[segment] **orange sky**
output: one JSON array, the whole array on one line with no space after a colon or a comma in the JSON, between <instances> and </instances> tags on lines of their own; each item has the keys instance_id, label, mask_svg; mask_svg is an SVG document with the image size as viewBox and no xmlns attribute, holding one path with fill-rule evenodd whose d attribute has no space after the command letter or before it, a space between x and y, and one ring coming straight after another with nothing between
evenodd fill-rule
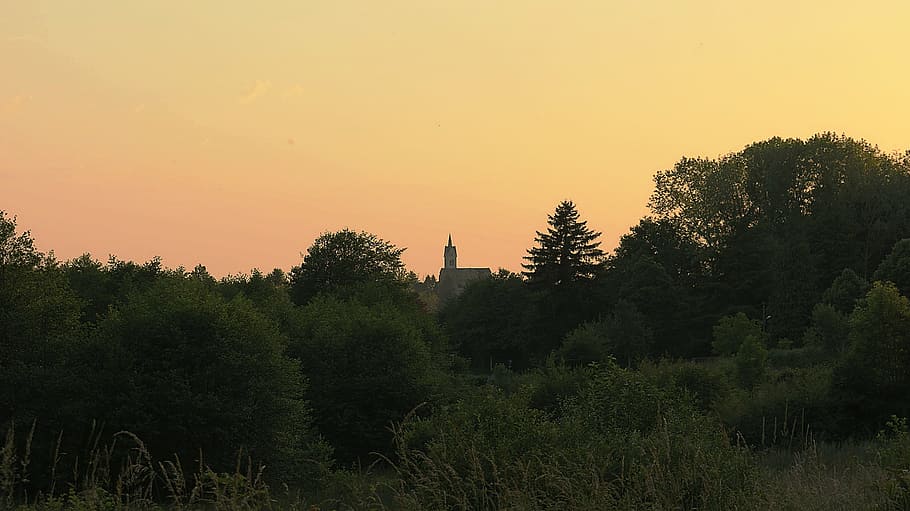
<instances>
[{"instance_id":1,"label":"orange sky","mask_svg":"<svg viewBox=\"0 0 910 511\"><path fill-rule=\"evenodd\" d=\"M408 249L403 260L419 274L437 273L448 233L459 247L459 264L514 269L560 199L572 199L608 248L645 213L652 175L685 155L713 157L775 135L805 137L826 130L866 139L887 151L910 149L910 30L910 3L902 1L776 0L749 3L724 0L549 1L525 0L242 1L0 0L0 206L32 232L40 247L66 260L87 251L103 260L110 254L140 262L159 254L168 266L205 264L214 275L291 267L319 233L344 227L367 230Z\"/></svg>"}]
</instances>

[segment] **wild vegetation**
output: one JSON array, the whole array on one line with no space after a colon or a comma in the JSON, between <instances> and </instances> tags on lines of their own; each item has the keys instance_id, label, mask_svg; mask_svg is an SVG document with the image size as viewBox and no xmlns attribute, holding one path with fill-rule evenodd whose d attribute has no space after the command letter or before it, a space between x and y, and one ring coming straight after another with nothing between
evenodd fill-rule
<instances>
[{"instance_id":1,"label":"wild vegetation","mask_svg":"<svg viewBox=\"0 0 910 511\"><path fill-rule=\"evenodd\" d=\"M17 231L15 218L0 211L0 428L0 508L30 510L230 509L910 509L910 160L846 137L824 134L805 140L771 138L717 159L686 158L656 176L649 214L607 255L572 201L561 202L528 252L523 274L502 270L445 303L434 301L435 278L419 281L401 262L402 249L372 234L347 230L322 234L296 268L215 278L202 267L165 269L157 259L143 263L83 256L64 263L36 250L30 233Z\"/></svg>"}]
</instances>

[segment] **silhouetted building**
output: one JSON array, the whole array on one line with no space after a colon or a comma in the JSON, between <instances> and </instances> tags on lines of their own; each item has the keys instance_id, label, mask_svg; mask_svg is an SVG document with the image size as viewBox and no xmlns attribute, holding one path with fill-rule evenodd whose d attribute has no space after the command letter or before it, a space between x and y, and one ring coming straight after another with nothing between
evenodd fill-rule
<instances>
[{"instance_id":1,"label":"silhouetted building","mask_svg":"<svg viewBox=\"0 0 910 511\"><path fill-rule=\"evenodd\" d=\"M457 252L456 248L452 243L451 235L449 235L448 242L444 250L444 267L440 270L437 293L441 302L459 295L470 282L490 277L492 274L490 268L457 268Z\"/></svg>"}]
</instances>

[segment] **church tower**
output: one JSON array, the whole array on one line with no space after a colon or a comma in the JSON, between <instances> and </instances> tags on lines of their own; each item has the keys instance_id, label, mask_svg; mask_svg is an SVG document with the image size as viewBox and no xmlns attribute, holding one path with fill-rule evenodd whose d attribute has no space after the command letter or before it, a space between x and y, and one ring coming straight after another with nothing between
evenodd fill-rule
<instances>
[{"instance_id":1,"label":"church tower","mask_svg":"<svg viewBox=\"0 0 910 511\"><path fill-rule=\"evenodd\" d=\"M452 243L451 233L448 239L448 243L444 250L444 268L448 269L450 268L452 269L457 268L457 254L456 247Z\"/></svg>"},{"instance_id":2,"label":"church tower","mask_svg":"<svg viewBox=\"0 0 910 511\"><path fill-rule=\"evenodd\" d=\"M436 290L440 301L444 302L459 295L471 282L490 277L492 273L489 268L459 268L457 265L457 253L450 234L448 239L448 243L444 249L444 267L440 270L438 282Z\"/></svg>"}]
</instances>

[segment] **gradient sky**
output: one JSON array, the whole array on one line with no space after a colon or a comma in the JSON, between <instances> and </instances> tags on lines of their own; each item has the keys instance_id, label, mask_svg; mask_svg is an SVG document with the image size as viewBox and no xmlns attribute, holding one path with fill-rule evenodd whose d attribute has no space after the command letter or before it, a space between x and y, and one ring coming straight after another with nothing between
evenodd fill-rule
<instances>
[{"instance_id":1,"label":"gradient sky","mask_svg":"<svg viewBox=\"0 0 910 511\"><path fill-rule=\"evenodd\" d=\"M910 2L821 0L742 2L726 0L545 1L525 0L240 1L0 0L0 208L18 217L20 228L30 229L40 248L67 260L88 251L104 261L109 254L142 262L158 254L168 266L205 264L214 275L291 267L319 233L347 227L369 231L408 249L403 258L419 274L437 273L449 232L459 248L459 264L518 270L521 259L559 200L572 199L609 249L645 213L653 175L685 156L718 156L771 136L802 137L826 130L866 139L887 151L910 149Z\"/></svg>"}]
</instances>

